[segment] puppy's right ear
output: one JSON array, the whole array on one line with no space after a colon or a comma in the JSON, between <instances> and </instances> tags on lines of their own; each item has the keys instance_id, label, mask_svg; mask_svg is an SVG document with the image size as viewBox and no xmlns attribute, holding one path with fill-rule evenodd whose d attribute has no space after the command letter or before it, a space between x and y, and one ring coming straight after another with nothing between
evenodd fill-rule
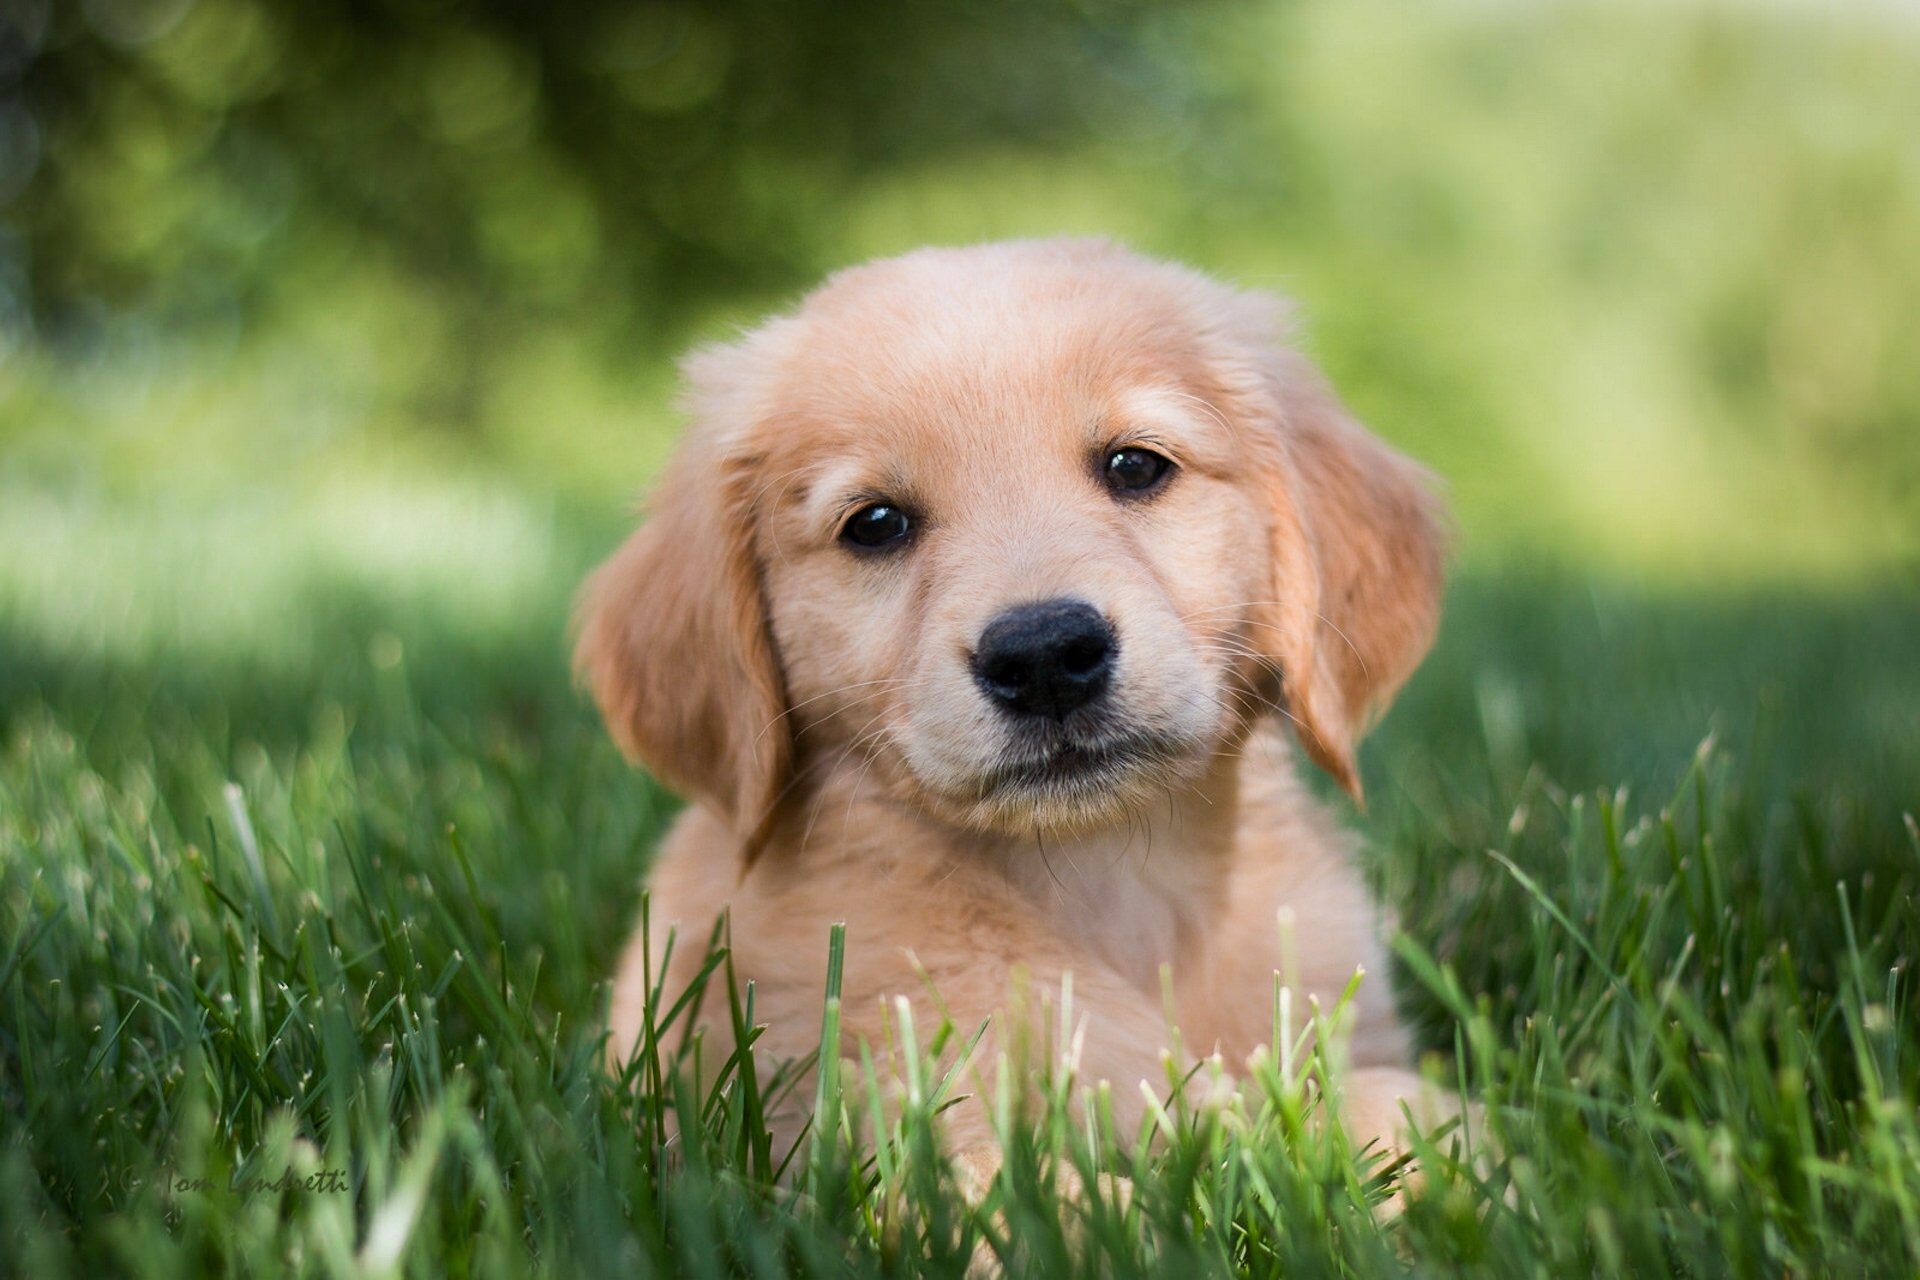
<instances>
[{"instance_id":1,"label":"puppy's right ear","mask_svg":"<svg viewBox=\"0 0 1920 1280\"><path fill-rule=\"evenodd\" d=\"M690 403L701 422L656 483L646 523L585 583L576 613L575 671L595 696L609 731L621 748L673 788L710 805L748 844L749 854L764 837L790 776L794 746L787 721L784 682L767 617L754 538L759 492L759 459L739 443L745 432L737 415L748 409L754 338L736 347L710 349L689 360Z\"/></svg>"}]
</instances>

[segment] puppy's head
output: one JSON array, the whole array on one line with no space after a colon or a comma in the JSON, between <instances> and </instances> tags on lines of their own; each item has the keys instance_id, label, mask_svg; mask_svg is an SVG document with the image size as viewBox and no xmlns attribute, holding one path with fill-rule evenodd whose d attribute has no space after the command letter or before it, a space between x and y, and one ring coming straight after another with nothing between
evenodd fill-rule
<instances>
[{"instance_id":1,"label":"puppy's head","mask_svg":"<svg viewBox=\"0 0 1920 1280\"><path fill-rule=\"evenodd\" d=\"M1356 794L1358 738L1424 653L1436 620L1441 577L1437 511L1422 472L1354 424L1308 364L1288 348L1279 304L1104 244L1053 241L925 251L840 273L789 316L687 361L694 432L658 483L650 519L586 586L577 661L618 741L668 782L709 803L751 841L812 780L844 767L943 820L981 830L1079 829L1111 821L1199 775L1270 709L1289 717L1310 756Z\"/></svg>"}]
</instances>

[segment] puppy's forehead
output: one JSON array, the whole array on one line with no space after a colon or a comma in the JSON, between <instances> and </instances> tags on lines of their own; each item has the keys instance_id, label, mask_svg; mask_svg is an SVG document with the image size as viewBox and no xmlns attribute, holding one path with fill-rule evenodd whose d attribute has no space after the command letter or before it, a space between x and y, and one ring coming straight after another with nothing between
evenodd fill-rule
<instances>
[{"instance_id":1,"label":"puppy's forehead","mask_svg":"<svg viewBox=\"0 0 1920 1280\"><path fill-rule=\"evenodd\" d=\"M789 428L838 453L861 454L891 446L970 454L977 447L1072 445L1118 420L1141 418L1175 429L1221 416L1208 410L1208 362L1186 300L1133 282L1056 269L961 271L968 258L960 255L930 263L901 261L832 284L808 302L781 399Z\"/></svg>"}]
</instances>

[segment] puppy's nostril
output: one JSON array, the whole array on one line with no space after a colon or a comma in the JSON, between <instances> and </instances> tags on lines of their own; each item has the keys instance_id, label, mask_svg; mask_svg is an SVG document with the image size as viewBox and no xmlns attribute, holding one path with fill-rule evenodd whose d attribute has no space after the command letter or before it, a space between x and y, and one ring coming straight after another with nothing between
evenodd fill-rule
<instances>
[{"instance_id":1,"label":"puppy's nostril","mask_svg":"<svg viewBox=\"0 0 1920 1280\"><path fill-rule=\"evenodd\" d=\"M1063 648L1060 654L1061 667L1068 675L1087 675L1108 662L1108 644L1105 637L1088 637L1071 643Z\"/></svg>"},{"instance_id":2,"label":"puppy's nostril","mask_svg":"<svg viewBox=\"0 0 1920 1280\"><path fill-rule=\"evenodd\" d=\"M983 632L971 663L977 683L997 704L1015 713L1063 716L1106 692L1117 642L1106 620L1086 602L1058 599L1009 609L994 619Z\"/></svg>"}]
</instances>

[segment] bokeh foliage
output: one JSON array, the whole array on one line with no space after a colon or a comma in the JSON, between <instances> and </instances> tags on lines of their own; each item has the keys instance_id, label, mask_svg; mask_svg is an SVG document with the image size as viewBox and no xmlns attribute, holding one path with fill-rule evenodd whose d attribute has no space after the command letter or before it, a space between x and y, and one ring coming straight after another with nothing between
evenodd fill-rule
<instances>
[{"instance_id":1,"label":"bokeh foliage","mask_svg":"<svg viewBox=\"0 0 1920 1280\"><path fill-rule=\"evenodd\" d=\"M498 596L486 558L460 552L510 526L523 582L557 570L536 530L603 519L645 483L673 435L671 356L789 301L831 267L926 242L1061 232L1109 234L1300 300L1305 341L1366 418L1444 475L1473 561L1552 560L1667 580L1912 577L1920 533L1920 130L1920 25L1884 8L1356 3L667 5L200 0L15 2L0 41L0 548L35 551L43 569L9 572L0 593L39 606L79 565L186 544L187 576L248 544L214 579L309 577L343 564L468 560L435 579ZM370 523L408 552L369 558L358 542Z\"/></svg>"},{"instance_id":2,"label":"bokeh foliage","mask_svg":"<svg viewBox=\"0 0 1920 1280\"><path fill-rule=\"evenodd\" d=\"M1146 7L1112 1L1067 8L1011 4L651 2L537 6L493 0L300 0L271 4L234 0L93 0L69 6L17 5L11 22L19 114L44 136L44 165L13 180L24 188L20 225L33 247L32 296L41 309L85 300L158 302L185 313L277 293L276 269L310 252L372 250L461 307L518 311L587 304L628 322L662 319L665 303L726 289L788 285L817 266L806 251L832 193L908 156L932 158L1009 135L1045 145L1079 137L1093 118L1152 109L1139 93L1171 72L1133 37Z\"/></svg>"}]
</instances>

